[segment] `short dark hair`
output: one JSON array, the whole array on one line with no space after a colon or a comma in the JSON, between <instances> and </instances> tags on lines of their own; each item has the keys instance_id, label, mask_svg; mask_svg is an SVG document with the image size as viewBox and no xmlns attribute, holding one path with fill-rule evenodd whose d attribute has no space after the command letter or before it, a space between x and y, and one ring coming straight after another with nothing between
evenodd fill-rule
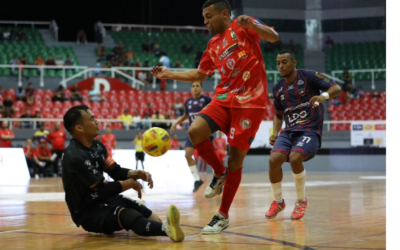
<instances>
[{"instance_id":1,"label":"short dark hair","mask_svg":"<svg viewBox=\"0 0 400 250\"><path fill-rule=\"evenodd\" d=\"M278 53L280 55L288 53L290 56L292 60L296 60L296 57L293 51L286 49L281 51Z\"/></svg>"},{"instance_id":2,"label":"short dark hair","mask_svg":"<svg viewBox=\"0 0 400 250\"><path fill-rule=\"evenodd\" d=\"M203 82L198 82L202 88L203 88L202 83ZM193 84L194 83L196 82L192 82L192 86Z\"/></svg>"},{"instance_id":3,"label":"short dark hair","mask_svg":"<svg viewBox=\"0 0 400 250\"><path fill-rule=\"evenodd\" d=\"M230 16L231 14L231 7L229 2L227 1L229 0L207 0L203 5L203 9L204 9L212 5L214 5L216 10L221 11L225 9L227 9Z\"/></svg>"},{"instance_id":4,"label":"short dark hair","mask_svg":"<svg viewBox=\"0 0 400 250\"><path fill-rule=\"evenodd\" d=\"M86 112L89 110L89 107L85 105L78 105L80 106L75 106L69 109L65 114L63 118L64 125L68 132L71 134L74 132L74 129L76 125L81 123L82 121L82 117L83 117L81 112L82 110Z\"/></svg>"}]
</instances>

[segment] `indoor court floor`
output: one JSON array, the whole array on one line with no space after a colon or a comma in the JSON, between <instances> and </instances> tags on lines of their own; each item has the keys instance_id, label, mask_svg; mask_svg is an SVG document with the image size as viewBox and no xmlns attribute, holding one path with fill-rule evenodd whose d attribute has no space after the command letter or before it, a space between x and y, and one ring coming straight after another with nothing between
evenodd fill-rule
<instances>
[{"instance_id":1,"label":"indoor court floor","mask_svg":"<svg viewBox=\"0 0 400 250\"><path fill-rule=\"evenodd\" d=\"M287 205L285 210L274 219L268 220L264 216L272 201L268 172L243 174L242 182L230 211L230 226L219 235L201 235L200 231L211 219L218 209L221 199L220 195L213 199L205 199L203 195L206 184L211 180L211 175L202 175L205 183L197 193L181 192L179 186L166 183L159 184L151 191L145 190L142 202L165 221L167 208L171 203L177 206L181 213L181 223L187 238L181 243L174 243L166 237L140 237L131 232L123 231L117 232L110 236L102 235L93 235L76 226L72 221L65 202L61 178L31 179L27 184L11 185L0 184L0 249L111 249L115 250L132 249L211 249L215 250L254 249L288 250L297 249L342 249L369 250L386 248L386 182L385 173L365 173L307 172L306 195L310 202L305 217L297 222L289 218L293 209L296 195L293 178L290 172L284 172L283 195ZM127 196L136 199L137 195L132 191Z\"/></svg>"}]
</instances>

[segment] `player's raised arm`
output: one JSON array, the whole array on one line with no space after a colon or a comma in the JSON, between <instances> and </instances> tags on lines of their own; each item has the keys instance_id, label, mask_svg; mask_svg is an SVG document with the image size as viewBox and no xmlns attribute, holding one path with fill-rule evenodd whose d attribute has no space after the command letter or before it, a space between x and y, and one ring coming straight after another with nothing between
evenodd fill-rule
<instances>
[{"instance_id":1,"label":"player's raised arm","mask_svg":"<svg viewBox=\"0 0 400 250\"><path fill-rule=\"evenodd\" d=\"M321 94L322 95L314 96L310 99L309 104L314 108L318 106L327 99L329 100L330 99L334 98L341 93L341 88L333 81L324 75L318 72L314 71L307 71L308 77L311 81L310 82L322 91L326 91Z\"/></svg>"},{"instance_id":2,"label":"player's raised arm","mask_svg":"<svg viewBox=\"0 0 400 250\"><path fill-rule=\"evenodd\" d=\"M206 79L208 75L200 72L196 70L194 70L183 72L175 72L169 71L166 67L162 66L154 66L151 70L152 75L157 78L162 79L168 79L186 82L193 82L198 81L202 82Z\"/></svg>"},{"instance_id":3,"label":"player's raised arm","mask_svg":"<svg viewBox=\"0 0 400 250\"><path fill-rule=\"evenodd\" d=\"M248 16L246 15L242 15L237 18L237 21L238 25L243 27L244 28L248 28L252 30L257 33L260 37L262 39L266 41L273 42L275 42L279 40L279 36L277 32L273 29L272 28L265 25L259 21L254 19L254 20Z\"/></svg>"},{"instance_id":4,"label":"player's raised arm","mask_svg":"<svg viewBox=\"0 0 400 250\"><path fill-rule=\"evenodd\" d=\"M188 118L188 116L186 113L184 114L171 126L170 131L172 133L174 133L176 129L176 126L184 121Z\"/></svg>"}]
</instances>

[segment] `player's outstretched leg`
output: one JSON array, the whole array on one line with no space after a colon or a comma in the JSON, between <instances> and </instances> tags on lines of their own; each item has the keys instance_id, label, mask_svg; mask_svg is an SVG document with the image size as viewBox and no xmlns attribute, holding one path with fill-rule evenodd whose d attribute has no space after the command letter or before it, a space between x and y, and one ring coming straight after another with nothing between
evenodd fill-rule
<instances>
[{"instance_id":1,"label":"player's outstretched leg","mask_svg":"<svg viewBox=\"0 0 400 250\"><path fill-rule=\"evenodd\" d=\"M286 205L282 196L282 181L283 177L282 168L283 163L287 160L287 155L282 153L274 152L270 155L269 166L269 174L271 185L271 189L274 199L271 205L269 210L265 213L266 218L270 219L276 217L278 213L284 210Z\"/></svg>"},{"instance_id":2,"label":"player's outstretched leg","mask_svg":"<svg viewBox=\"0 0 400 250\"><path fill-rule=\"evenodd\" d=\"M195 181L194 183L194 187L193 192L196 192L204 182L200 179L200 177L198 173L196 162L193 160L192 155L193 157L194 148L191 146L186 146L185 149L185 157L187 161L189 168L192 174ZM190 143L190 141L188 142L186 142L186 144Z\"/></svg>"},{"instance_id":3,"label":"player's outstretched leg","mask_svg":"<svg viewBox=\"0 0 400 250\"><path fill-rule=\"evenodd\" d=\"M293 175L295 182L297 198L294 209L291 216L292 219L300 219L304 217L306 209L307 208L309 203L305 196L305 188L306 172L304 168L303 163L304 156L300 153L292 152L290 155L289 159L291 167L292 167Z\"/></svg>"},{"instance_id":4,"label":"player's outstretched leg","mask_svg":"<svg viewBox=\"0 0 400 250\"><path fill-rule=\"evenodd\" d=\"M240 150L235 147L231 147L229 155L228 164L228 168L225 186L223 192L222 200L220 208L218 213L213 218L209 224L202 229L202 234L218 234L229 226L229 210L241 181L242 174L243 164L244 159L247 153L247 151Z\"/></svg>"},{"instance_id":5,"label":"player's outstretched leg","mask_svg":"<svg viewBox=\"0 0 400 250\"><path fill-rule=\"evenodd\" d=\"M190 127L188 132L190 140L201 157L205 162L213 168L214 172L214 178L206 189L205 192L205 198L211 198L217 195L225 183L226 177L226 168L220 160L217 155L213 144L209 138L212 133L210 126L206 120L202 117L198 116L194 121Z\"/></svg>"},{"instance_id":6,"label":"player's outstretched leg","mask_svg":"<svg viewBox=\"0 0 400 250\"><path fill-rule=\"evenodd\" d=\"M179 224L180 218L179 210L173 205L168 208L167 217L167 221L162 223L148 219L147 219L141 214L137 211L133 209L121 209L119 213L119 218L120 224L124 229L133 231L137 234L141 236L168 236L172 240L178 242L183 241L185 236Z\"/></svg>"}]
</instances>

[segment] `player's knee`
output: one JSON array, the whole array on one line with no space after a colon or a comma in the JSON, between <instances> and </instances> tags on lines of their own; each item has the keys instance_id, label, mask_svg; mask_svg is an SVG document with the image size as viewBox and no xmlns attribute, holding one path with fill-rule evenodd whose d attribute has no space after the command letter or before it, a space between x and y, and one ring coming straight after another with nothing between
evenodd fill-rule
<instances>
[{"instance_id":1,"label":"player's knee","mask_svg":"<svg viewBox=\"0 0 400 250\"><path fill-rule=\"evenodd\" d=\"M295 153L291 153L289 157L289 161L292 166L296 166L300 164L302 164L303 160L303 156L301 154Z\"/></svg>"},{"instance_id":2,"label":"player's knee","mask_svg":"<svg viewBox=\"0 0 400 250\"><path fill-rule=\"evenodd\" d=\"M286 161L287 157L286 155L280 154L276 154L272 153L270 157L269 162L270 169L273 169L280 168L285 161Z\"/></svg>"},{"instance_id":3,"label":"player's knee","mask_svg":"<svg viewBox=\"0 0 400 250\"><path fill-rule=\"evenodd\" d=\"M200 131L197 127L191 126L190 126L188 130L188 134L189 138L193 145L196 145L202 141L199 141L199 137Z\"/></svg>"}]
</instances>

